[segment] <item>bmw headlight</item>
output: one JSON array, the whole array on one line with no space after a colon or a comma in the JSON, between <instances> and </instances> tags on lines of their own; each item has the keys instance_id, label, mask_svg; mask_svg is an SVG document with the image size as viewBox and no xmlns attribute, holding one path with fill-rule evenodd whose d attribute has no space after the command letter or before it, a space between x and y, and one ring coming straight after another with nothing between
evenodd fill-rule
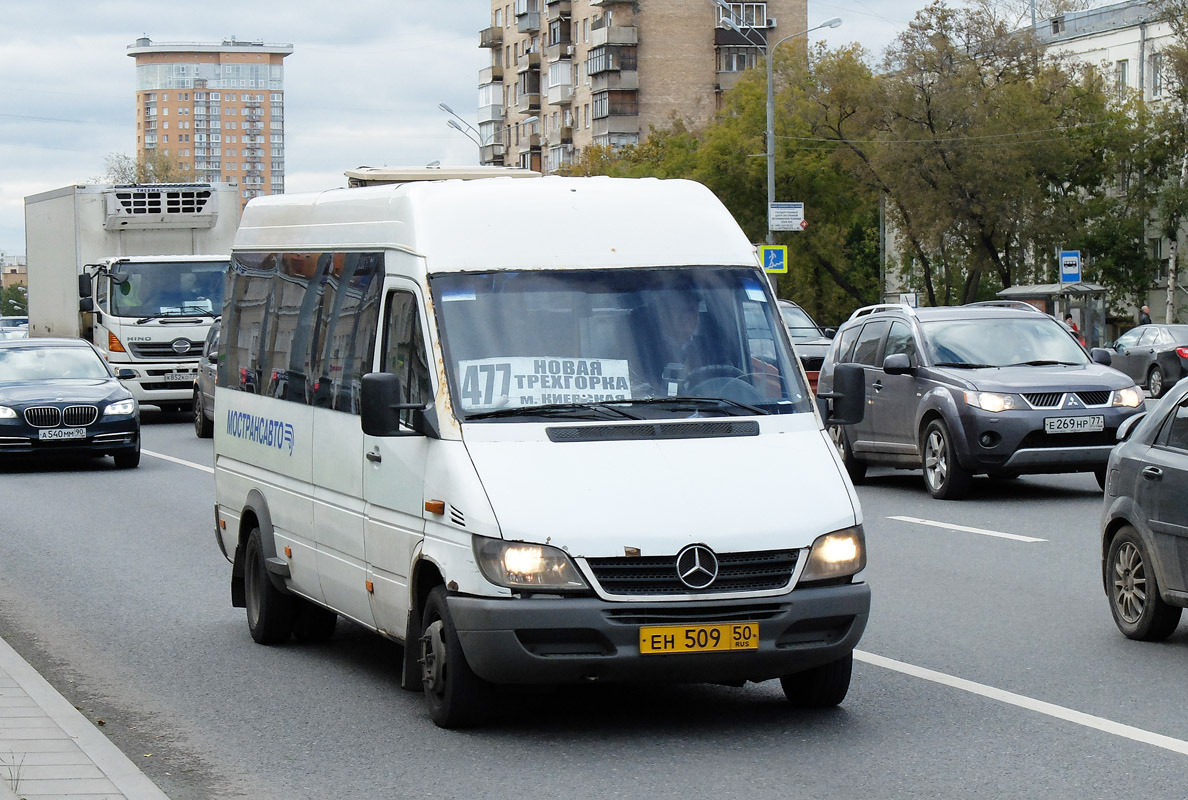
<instances>
[{"instance_id":1,"label":"bmw headlight","mask_svg":"<svg viewBox=\"0 0 1188 800\"><path fill-rule=\"evenodd\" d=\"M0 419L14 419L18 417L17 412L13 409L8 407L0 406Z\"/></svg>"},{"instance_id":2,"label":"bmw headlight","mask_svg":"<svg viewBox=\"0 0 1188 800\"><path fill-rule=\"evenodd\" d=\"M801 582L813 581L850 576L860 571L866 566L866 558L864 534L862 526L859 525L820 536L812 545L808 562L800 578Z\"/></svg>"},{"instance_id":3,"label":"bmw headlight","mask_svg":"<svg viewBox=\"0 0 1188 800\"><path fill-rule=\"evenodd\" d=\"M1015 395L987 392L965 391L964 398L966 403L985 411L993 413L1024 407L1021 402Z\"/></svg>"},{"instance_id":4,"label":"bmw headlight","mask_svg":"<svg viewBox=\"0 0 1188 800\"><path fill-rule=\"evenodd\" d=\"M1114 391L1112 405L1115 407L1125 407L1134 408L1141 407L1143 403L1143 392L1136 386L1135 386Z\"/></svg>"},{"instance_id":5,"label":"bmw headlight","mask_svg":"<svg viewBox=\"0 0 1188 800\"><path fill-rule=\"evenodd\" d=\"M513 589L528 589L548 591L573 591L586 589L587 585L568 555L561 550L550 546L479 537L474 538L474 548L477 561L483 574L491 583Z\"/></svg>"},{"instance_id":6,"label":"bmw headlight","mask_svg":"<svg viewBox=\"0 0 1188 800\"><path fill-rule=\"evenodd\" d=\"M135 399L130 398L125 400L110 404L105 407L103 414L104 416L113 415L130 415L134 413L136 409L136 403Z\"/></svg>"}]
</instances>

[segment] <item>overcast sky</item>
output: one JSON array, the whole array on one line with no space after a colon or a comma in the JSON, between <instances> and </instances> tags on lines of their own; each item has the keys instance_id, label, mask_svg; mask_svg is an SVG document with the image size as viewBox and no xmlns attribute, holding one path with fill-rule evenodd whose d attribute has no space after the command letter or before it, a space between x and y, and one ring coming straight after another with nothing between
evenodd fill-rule
<instances>
[{"instance_id":1,"label":"overcast sky","mask_svg":"<svg viewBox=\"0 0 1188 800\"><path fill-rule=\"evenodd\" d=\"M444 102L473 124L477 116L477 71L489 63L489 53L478 47L478 31L490 24L490 0L295 0L254 2L207 0L199 4L138 0L0 0L0 253L24 254L24 196L100 177L107 154L135 154L134 60L125 54L128 46L145 34L156 42L218 42L228 38L292 44L295 52L285 59L286 191L314 191L344 185L343 170L362 165L476 164L477 147L449 127L437 104ZM835 46L857 41L877 56L928 0L809 0L809 25L841 16L842 27L815 32L811 38Z\"/></svg>"}]
</instances>

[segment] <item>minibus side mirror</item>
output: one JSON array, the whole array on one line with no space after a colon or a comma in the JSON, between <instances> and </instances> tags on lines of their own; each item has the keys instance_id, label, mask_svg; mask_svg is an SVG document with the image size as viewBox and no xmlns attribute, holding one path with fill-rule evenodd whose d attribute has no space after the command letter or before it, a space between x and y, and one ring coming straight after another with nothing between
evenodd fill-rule
<instances>
[{"instance_id":1,"label":"minibus side mirror","mask_svg":"<svg viewBox=\"0 0 1188 800\"><path fill-rule=\"evenodd\" d=\"M385 372L374 372L363 376L361 384L361 424L363 432L368 435L385 437L419 435L440 438L432 408L425 404L399 402L401 395L401 383L398 376ZM401 427L400 421L401 411L412 411L411 430Z\"/></svg>"},{"instance_id":2,"label":"minibus side mirror","mask_svg":"<svg viewBox=\"0 0 1188 800\"><path fill-rule=\"evenodd\" d=\"M831 392L817 394L818 399L832 400L831 411L825 420L828 425L846 425L855 424L863 420L865 409L865 370L861 364L838 364L834 369Z\"/></svg>"},{"instance_id":3,"label":"minibus side mirror","mask_svg":"<svg viewBox=\"0 0 1188 800\"><path fill-rule=\"evenodd\" d=\"M1100 348L1093 348L1090 354L1092 362L1106 366L1110 366L1112 362L1112 355L1108 349L1098 347Z\"/></svg>"}]
</instances>

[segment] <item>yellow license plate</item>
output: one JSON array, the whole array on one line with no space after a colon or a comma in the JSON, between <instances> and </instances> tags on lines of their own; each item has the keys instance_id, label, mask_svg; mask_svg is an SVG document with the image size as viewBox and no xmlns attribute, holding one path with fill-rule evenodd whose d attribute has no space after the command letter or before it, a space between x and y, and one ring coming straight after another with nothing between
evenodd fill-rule
<instances>
[{"instance_id":1,"label":"yellow license plate","mask_svg":"<svg viewBox=\"0 0 1188 800\"><path fill-rule=\"evenodd\" d=\"M759 636L758 622L699 625L681 625L645 626L640 628L640 654L668 654L702 652L751 650L758 650Z\"/></svg>"}]
</instances>

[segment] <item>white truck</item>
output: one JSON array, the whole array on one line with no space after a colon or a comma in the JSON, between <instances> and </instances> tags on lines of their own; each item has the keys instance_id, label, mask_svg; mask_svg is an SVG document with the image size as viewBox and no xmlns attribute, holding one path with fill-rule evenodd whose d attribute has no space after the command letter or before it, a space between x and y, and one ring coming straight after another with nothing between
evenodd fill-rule
<instances>
[{"instance_id":1,"label":"white truck","mask_svg":"<svg viewBox=\"0 0 1188 800\"><path fill-rule=\"evenodd\" d=\"M123 381L139 402L172 411L190 408L204 337L221 311L230 250L239 221L240 200L233 184L74 185L25 197L25 215L29 295L29 335L79 337L92 341L116 369L131 370L134 376Z\"/></svg>"}]
</instances>

